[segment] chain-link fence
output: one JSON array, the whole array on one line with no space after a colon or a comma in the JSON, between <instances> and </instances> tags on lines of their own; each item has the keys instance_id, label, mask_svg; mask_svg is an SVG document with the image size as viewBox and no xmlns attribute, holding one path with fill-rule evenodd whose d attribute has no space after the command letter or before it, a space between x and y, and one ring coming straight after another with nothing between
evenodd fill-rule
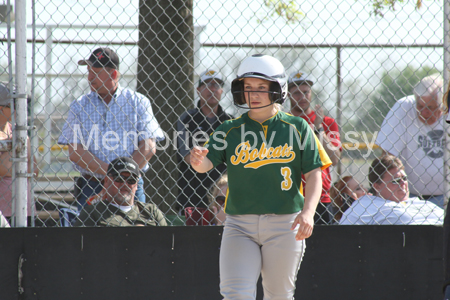
<instances>
[{"instance_id":1,"label":"chain-link fence","mask_svg":"<svg viewBox=\"0 0 450 300\"><path fill-rule=\"evenodd\" d=\"M316 224L336 224L342 216L359 224L386 223L377 219L380 215L390 223L441 224L444 204L443 151L444 139L443 116L439 114L442 95L418 84L424 77L443 72L443 20L441 3L425 2L419 10L409 4L397 4L395 11L386 11L383 17L374 14L370 5L361 1L330 1L300 4L298 10L288 7L280 11L268 1L143 1L108 2L46 1L32 2L28 14L28 88L31 102L28 108L29 124L30 151L36 160L35 178L30 183L29 224L36 226L68 226L87 202L88 217L78 222L92 224L94 216L101 220L94 224L127 225L143 218L120 210L120 222L110 208L99 206L96 200L111 200L103 190L117 178L105 176L107 164L118 156L134 157L145 172L137 188L147 205L139 204L147 219L172 225L207 223L222 224L225 217L222 210L226 196L225 165L204 175L197 174L189 165L188 150L192 145L192 137L199 133L210 134L220 123L247 112L233 105L231 85L241 61L253 53L264 53L278 58L286 68L286 75L311 78L311 102L304 105L306 90L294 98L295 88L281 110L300 116L313 125L318 104L329 118L324 118L325 136L336 126L339 134L333 135L339 158L324 176L324 191L317 212ZM95 65L79 65L79 60L89 60L93 50L107 46L116 52L120 61L119 66L108 69L109 78L117 79L119 84L111 102L99 102L109 84ZM1 158L1 207L6 217L14 216L14 186L13 151L5 148ZM404 172L383 174L374 186L369 182L370 164L384 152L377 145L401 159L405 167ZM4 81L13 82L15 61L7 52L15 50L15 30L11 27L12 39L6 37L7 19L3 18L0 26L4 31L0 77ZM344 212L363 190L387 200L404 188L408 175L410 192L422 200L399 203L369 196L351 206L358 218L347 217ZM156 139L156 154L140 149L136 155L132 139L128 136L121 141L123 132L147 131L149 139ZM101 137L100 144L94 151L95 141L86 148L74 149L68 140L74 132L80 133L88 145L96 128ZM11 140L15 128L12 120L3 115L0 119L2 140ZM424 97L416 104L414 94ZM165 216L164 222L158 219L159 212ZM434 201L438 206L433 206L424 200ZM372 221L362 220L367 213ZM93 88L101 97L92 94Z\"/></svg>"}]
</instances>

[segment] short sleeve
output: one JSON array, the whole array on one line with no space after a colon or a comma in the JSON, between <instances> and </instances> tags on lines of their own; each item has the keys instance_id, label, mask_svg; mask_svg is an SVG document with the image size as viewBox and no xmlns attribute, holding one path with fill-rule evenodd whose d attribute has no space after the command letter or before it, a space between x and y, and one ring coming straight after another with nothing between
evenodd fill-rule
<instances>
[{"instance_id":1,"label":"short sleeve","mask_svg":"<svg viewBox=\"0 0 450 300\"><path fill-rule=\"evenodd\" d=\"M140 98L138 102L139 104L138 112L139 116L137 126L137 132L145 132L147 138L151 138L160 141L164 140L164 134L158 122L153 113L152 107L149 99L142 95L138 94L136 95ZM139 141L143 138L139 135Z\"/></svg>"},{"instance_id":2,"label":"short sleeve","mask_svg":"<svg viewBox=\"0 0 450 300\"><path fill-rule=\"evenodd\" d=\"M305 174L317 168L325 169L332 164L330 159L325 150L310 127L311 126L305 126L301 131L303 149L303 153L301 161L302 165L302 173Z\"/></svg>"},{"instance_id":3,"label":"short sleeve","mask_svg":"<svg viewBox=\"0 0 450 300\"><path fill-rule=\"evenodd\" d=\"M209 151L207 157L212 163L214 167L222 163L226 162L226 144L227 146L226 137L227 133L224 125L222 124L210 135L209 140L205 143L204 147L207 147Z\"/></svg>"},{"instance_id":4,"label":"short sleeve","mask_svg":"<svg viewBox=\"0 0 450 300\"><path fill-rule=\"evenodd\" d=\"M77 101L74 101L70 106L67 119L65 124L64 125L60 137L59 135L58 144L64 145L71 144L81 144L81 142L77 135L77 140L73 140L75 135L74 133L77 128L81 128L81 122L79 116L77 112L79 111L77 108L79 104L78 103Z\"/></svg>"},{"instance_id":5,"label":"short sleeve","mask_svg":"<svg viewBox=\"0 0 450 300\"><path fill-rule=\"evenodd\" d=\"M395 156L398 156L402 151L405 146L405 144L402 138L405 134L406 128L402 122L407 116L407 105L405 97L396 102L385 118L383 122L380 130L377 136L375 143L379 146L384 150L390 153Z\"/></svg>"}]
</instances>

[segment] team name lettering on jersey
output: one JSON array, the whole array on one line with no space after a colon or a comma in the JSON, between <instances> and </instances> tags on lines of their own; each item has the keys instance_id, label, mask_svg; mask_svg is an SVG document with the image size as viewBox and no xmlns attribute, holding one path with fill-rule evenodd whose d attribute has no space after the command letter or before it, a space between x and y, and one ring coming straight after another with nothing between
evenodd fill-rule
<instances>
[{"instance_id":1,"label":"team name lettering on jersey","mask_svg":"<svg viewBox=\"0 0 450 300\"><path fill-rule=\"evenodd\" d=\"M272 147L267 148L266 143L262 143L260 149L254 148L253 150L250 146L250 141L240 143L235 150L235 155L231 155L231 162L233 165L237 165L241 163L245 164L244 168L251 168L256 169L260 167L268 164L279 163L287 163L293 161L295 158L295 152L291 149L294 147L288 146L287 142L284 146Z\"/></svg>"}]
</instances>

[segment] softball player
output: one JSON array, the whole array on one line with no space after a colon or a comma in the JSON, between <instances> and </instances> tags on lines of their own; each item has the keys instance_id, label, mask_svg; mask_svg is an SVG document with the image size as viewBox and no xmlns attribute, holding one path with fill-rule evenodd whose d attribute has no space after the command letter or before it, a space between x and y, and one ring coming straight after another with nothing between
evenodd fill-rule
<instances>
[{"instance_id":1,"label":"softball player","mask_svg":"<svg viewBox=\"0 0 450 300\"><path fill-rule=\"evenodd\" d=\"M220 290L225 300L234 299L255 299L257 281L261 273L265 299L293 299L296 277L305 248L305 239L312 235L315 210L321 194L321 170L331 165L331 161L310 127L303 119L281 112L279 108L286 98L287 86L284 67L278 60L270 56L257 54L247 58L240 65L236 79L232 83L233 102L240 107L246 105L250 110L239 118L224 122L211 136L205 147L194 147L191 151L191 165L197 171L203 173L223 162L227 163L229 185L225 205L226 218L220 254ZM305 198L302 195L301 174L306 178Z\"/></svg>"}]
</instances>

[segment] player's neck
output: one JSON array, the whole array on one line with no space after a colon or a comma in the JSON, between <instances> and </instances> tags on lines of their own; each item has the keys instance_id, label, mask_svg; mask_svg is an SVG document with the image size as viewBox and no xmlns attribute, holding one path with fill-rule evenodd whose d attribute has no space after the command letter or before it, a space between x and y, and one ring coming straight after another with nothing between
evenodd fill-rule
<instances>
[{"instance_id":1,"label":"player's neck","mask_svg":"<svg viewBox=\"0 0 450 300\"><path fill-rule=\"evenodd\" d=\"M278 111L275 106L276 105L272 105L270 106L258 109L251 109L248 114L249 114L249 117L258 122L262 123L268 119L272 117L278 113Z\"/></svg>"}]
</instances>

